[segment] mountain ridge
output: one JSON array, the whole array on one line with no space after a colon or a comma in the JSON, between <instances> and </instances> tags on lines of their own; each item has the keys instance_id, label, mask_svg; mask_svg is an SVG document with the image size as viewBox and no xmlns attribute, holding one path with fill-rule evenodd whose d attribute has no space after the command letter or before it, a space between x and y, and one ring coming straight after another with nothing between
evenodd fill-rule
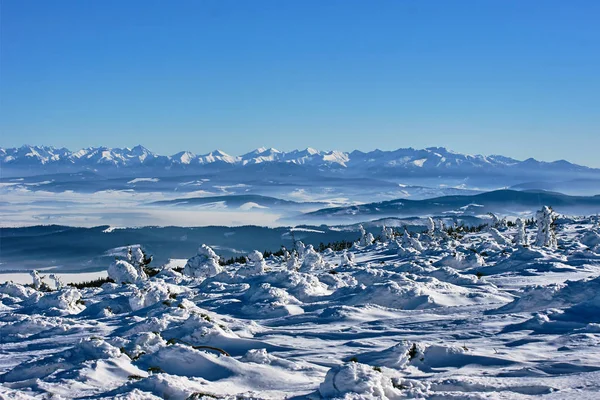
<instances>
[{"instance_id":1,"label":"mountain ridge","mask_svg":"<svg viewBox=\"0 0 600 400\"><path fill-rule=\"evenodd\" d=\"M346 152L336 150L322 151L310 148L285 152L272 148L262 147L238 156L233 156L219 150L199 155L189 151L182 151L169 156L157 154L140 145L130 148L89 147L75 151L51 146L35 146L25 145L17 148L0 148L0 160L4 167L17 169L25 167L34 167L66 169L100 169L142 167L151 166L165 169L176 168L191 169L209 166L224 167L242 167L250 165L273 163L284 163L312 167L334 169L359 169L374 172L380 170L411 170L415 171L446 170L457 171L468 169L483 171L526 168L531 169L549 168L566 171L600 172L600 169L579 165L563 160L549 162L541 161L530 158L522 161L501 155L474 155L458 153L443 147L431 147L423 149L404 148L388 151L378 150L364 152L357 150Z\"/></svg>"},{"instance_id":2,"label":"mountain ridge","mask_svg":"<svg viewBox=\"0 0 600 400\"><path fill-rule=\"evenodd\" d=\"M440 215L454 216L477 215L485 214L489 212L499 213L503 215L518 215L523 212L531 213L545 205L554 206L558 212L573 213L577 210L592 213L600 211L600 195L588 196L574 196L561 193L538 190L519 191L503 189L476 194L442 196L419 200L399 199L368 203L357 205L325 208L304 214L308 218L355 219L360 217L415 216Z\"/></svg>"}]
</instances>

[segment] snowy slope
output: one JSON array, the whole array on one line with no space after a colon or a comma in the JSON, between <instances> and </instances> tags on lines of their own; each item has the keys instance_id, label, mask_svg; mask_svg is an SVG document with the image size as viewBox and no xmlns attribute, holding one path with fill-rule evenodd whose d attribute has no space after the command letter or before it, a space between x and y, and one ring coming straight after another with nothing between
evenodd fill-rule
<instances>
[{"instance_id":1,"label":"snowy slope","mask_svg":"<svg viewBox=\"0 0 600 400\"><path fill-rule=\"evenodd\" d=\"M399 399L403 398L468 399L501 398L594 399L600 389L600 225L592 218L562 218L556 221L557 245L525 247L511 243L519 232L500 223L493 229L450 236L434 222L427 233L396 236L387 231L376 243L367 233L349 251L316 253L311 247L296 244L300 257L272 257L264 261L258 252L249 254L247 263L219 266L215 252L203 245L182 270L171 269L173 263L152 278L123 278L139 268L135 257L124 257L109 268L110 275L129 282L79 290L70 288L45 293L15 283L0 284L0 398L56 398L187 399L216 398L279 399L283 398L342 399ZM525 237L533 244L538 235L535 227L526 227Z\"/></svg>"}]
</instances>

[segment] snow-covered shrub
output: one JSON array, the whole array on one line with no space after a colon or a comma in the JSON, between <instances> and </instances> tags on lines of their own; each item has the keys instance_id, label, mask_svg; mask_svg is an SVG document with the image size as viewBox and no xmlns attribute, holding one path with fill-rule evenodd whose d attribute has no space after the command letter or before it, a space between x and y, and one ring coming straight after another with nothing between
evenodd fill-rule
<instances>
[{"instance_id":1,"label":"snow-covered shrub","mask_svg":"<svg viewBox=\"0 0 600 400\"><path fill-rule=\"evenodd\" d=\"M35 307L41 310L46 310L55 309L72 314L81 312L85 307L81 301L81 294L77 288L67 288L59 291L44 294L43 296L39 297L35 303Z\"/></svg>"},{"instance_id":2,"label":"snow-covered shrub","mask_svg":"<svg viewBox=\"0 0 600 400\"><path fill-rule=\"evenodd\" d=\"M495 227L490 227L489 230L488 230L492 237L498 244L502 246L506 246L510 245L510 241L499 232L498 229L494 228Z\"/></svg>"},{"instance_id":3,"label":"snow-covered shrub","mask_svg":"<svg viewBox=\"0 0 600 400\"><path fill-rule=\"evenodd\" d=\"M319 392L322 397L327 398L384 399L393 399L398 398L402 393L400 389L396 388L391 379L371 366L355 362L347 362L349 363L334 367L328 371L324 381L319 385Z\"/></svg>"},{"instance_id":4,"label":"snow-covered shrub","mask_svg":"<svg viewBox=\"0 0 600 400\"><path fill-rule=\"evenodd\" d=\"M246 315L261 315L276 317L303 313L303 309L299 306L303 304L296 298L287 292L285 289L274 287L267 283L263 283L259 285L251 287L245 294L245 300L242 310Z\"/></svg>"},{"instance_id":5,"label":"snow-covered shrub","mask_svg":"<svg viewBox=\"0 0 600 400\"><path fill-rule=\"evenodd\" d=\"M183 273L184 275L192 277L205 279L216 275L223 271L223 269L219 264L219 256L208 245L203 244L198 249L197 253L198 254L188 260L184 268Z\"/></svg>"},{"instance_id":6,"label":"snow-covered shrub","mask_svg":"<svg viewBox=\"0 0 600 400\"><path fill-rule=\"evenodd\" d=\"M539 247L557 248L557 241L554 229L554 222L557 218L557 214L548 206L544 206L541 210L536 213L537 225L538 230L536 238L535 245Z\"/></svg>"},{"instance_id":7,"label":"snow-covered shrub","mask_svg":"<svg viewBox=\"0 0 600 400\"><path fill-rule=\"evenodd\" d=\"M144 271L135 267L128 262L123 260L117 260L109 266L107 273L110 279L117 283L138 283L148 278Z\"/></svg>"},{"instance_id":8,"label":"snow-covered shrub","mask_svg":"<svg viewBox=\"0 0 600 400\"><path fill-rule=\"evenodd\" d=\"M6 282L1 284L0 285L0 299L5 296L22 300L26 299L36 293L36 291L30 287L15 283L11 282Z\"/></svg>"},{"instance_id":9,"label":"snow-covered shrub","mask_svg":"<svg viewBox=\"0 0 600 400\"><path fill-rule=\"evenodd\" d=\"M171 293L168 286L161 280L156 281L158 282L149 281L145 283L143 287L137 288L137 286L134 290L133 296L129 298L129 303L132 310L136 311L143 308L148 307L157 303L168 299Z\"/></svg>"},{"instance_id":10,"label":"snow-covered shrub","mask_svg":"<svg viewBox=\"0 0 600 400\"><path fill-rule=\"evenodd\" d=\"M266 264L263 257L262 253L256 250L254 250L246 257L247 261L244 265L239 268L237 272L238 275L246 277L263 274L265 271Z\"/></svg>"}]
</instances>

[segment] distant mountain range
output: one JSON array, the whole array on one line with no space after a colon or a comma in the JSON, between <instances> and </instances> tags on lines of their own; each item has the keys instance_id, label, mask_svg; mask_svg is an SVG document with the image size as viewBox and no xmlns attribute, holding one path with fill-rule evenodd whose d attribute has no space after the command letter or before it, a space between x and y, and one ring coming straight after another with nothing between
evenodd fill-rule
<instances>
[{"instance_id":1,"label":"distant mountain range","mask_svg":"<svg viewBox=\"0 0 600 400\"><path fill-rule=\"evenodd\" d=\"M405 174L417 176L434 176L441 173L457 176L468 176L474 174L491 174L508 175L524 173L531 175L545 175L551 173L573 173L577 172L596 176L600 175L600 170L574 164L563 160L552 162L543 162L532 159L522 161L499 155L486 156L461 154L439 147L420 149L405 148L392 151L377 150L365 153L357 150L351 152L331 151L320 151L310 148L285 152L270 148L260 148L240 156L232 156L218 150L200 156L185 150L170 156L159 155L150 151L139 144L132 148L119 148L97 147L71 151L65 148L57 148L46 146L24 146L17 148L0 148L0 161L5 172L28 171L39 173L48 173L82 171L86 170L114 174L126 173L127 170L147 170L159 174L165 174L172 170L190 171L227 169L257 166L282 165L299 166L332 172L344 171L353 175L364 176L375 174L390 175Z\"/></svg>"}]
</instances>

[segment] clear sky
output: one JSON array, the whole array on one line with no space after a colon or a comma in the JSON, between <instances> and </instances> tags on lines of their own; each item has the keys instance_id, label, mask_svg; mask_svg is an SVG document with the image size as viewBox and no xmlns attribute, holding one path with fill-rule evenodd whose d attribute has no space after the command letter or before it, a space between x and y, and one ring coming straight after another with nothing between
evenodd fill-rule
<instances>
[{"instance_id":1,"label":"clear sky","mask_svg":"<svg viewBox=\"0 0 600 400\"><path fill-rule=\"evenodd\" d=\"M310 0L236 1L62 0L56 1L2 0L0 4L0 147L42 143L74 149L91 146L129 147L139 143L163 155L187 149L201 154L218 148L235 155L263 146L286 150L309 147L339 150L441 146L465 153L501 154L518 158L563 159L600 168L600 0L525 0L422 1Z\"/></svg>"}]
</instances>

